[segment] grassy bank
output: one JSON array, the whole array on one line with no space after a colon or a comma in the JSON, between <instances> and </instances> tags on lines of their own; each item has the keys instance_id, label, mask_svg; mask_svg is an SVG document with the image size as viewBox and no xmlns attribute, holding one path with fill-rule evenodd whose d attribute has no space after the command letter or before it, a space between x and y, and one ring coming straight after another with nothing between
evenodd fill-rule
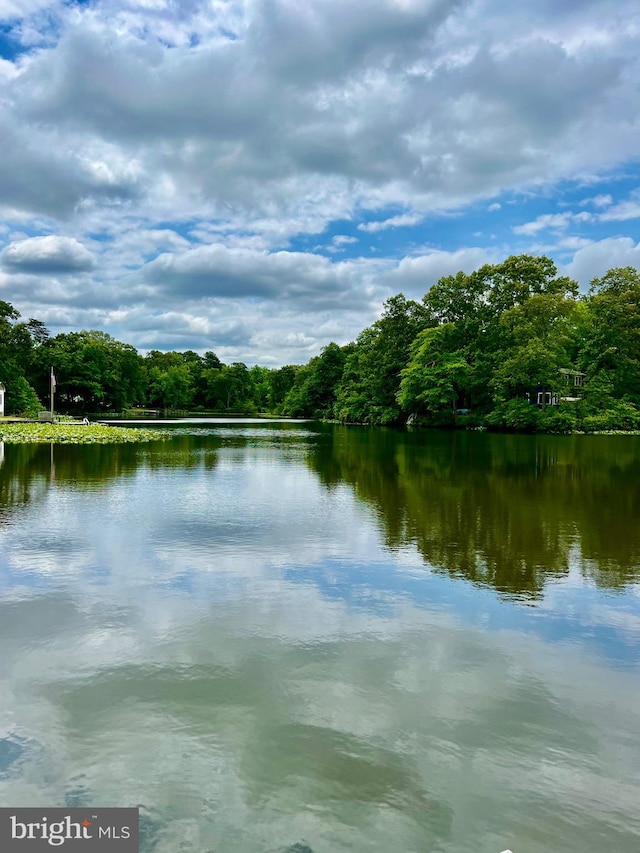
<instances>
[{"instance_id":1,"label":"grassy bank","mask_svg":"<svg viewBox=\"0 0 640 853\"><path fill-rule=\"evenodd\" d=\"M148 442L167 438L167 434L158 430L131 428L113 427L97 424L86 425L75 423L52 424L48 423L13 423L0 421L0 441L11 443L50 442L73 444L95 444Z\"/></svg>"}]
</instances>

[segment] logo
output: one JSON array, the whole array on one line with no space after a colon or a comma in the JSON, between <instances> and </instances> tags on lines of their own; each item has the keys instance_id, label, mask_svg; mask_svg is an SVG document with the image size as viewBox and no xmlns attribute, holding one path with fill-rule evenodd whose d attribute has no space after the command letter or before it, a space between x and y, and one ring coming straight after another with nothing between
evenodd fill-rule
<instances>
[{"instance_id":1,"label":"logo","mask_svg":"<svg viewBox=\"0 0 640 853\"><path fill-rule=\"evenodd\" d=\"M58 849L72 853L139 853L139 810L134 808L65 809L55 808L0 808L0 850L4 853L41 853Z\"/></svg>"}]
</instances>

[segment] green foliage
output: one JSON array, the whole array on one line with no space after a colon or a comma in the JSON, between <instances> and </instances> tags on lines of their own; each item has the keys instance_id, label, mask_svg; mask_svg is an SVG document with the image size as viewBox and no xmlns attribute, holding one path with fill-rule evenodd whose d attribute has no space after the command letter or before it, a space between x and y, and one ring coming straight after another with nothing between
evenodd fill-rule
<instances>
[{"instance_id":1,"label":"green foliage","mask_svg":"<svg viewBox=\"0 0 640 853\"><path fill-rule=\"evenodd\" d=\"M188 365L184 364L173 364L163 368L156 366L150 368L148 373L149 381L149 400L154 405L158 405L165 409L183 409L188 407L192 399L192 377Z\"/></svg>"},{"instance_id":2,"label":"green foliage","mask_svg":"<svg viewBox=\"0 0 640 853\"><path fill-rule=\"evenodd\" d=\"M599 371L593 373L585 379L583 401L581 401L581 408L585 409L585 413L591 413L605 409L611 401L613 397L613 384L606 372Z\"/></svg>"},{"instance_id":3,"label":"green foliage","mask_svg":"<svg viewBox=\"0 0 640 853\"><path fill-rule=\"evenodd\" d=\"M418 350L412 350L412 372L403 374L407 380L399 398L406 404L416 406L420 401L434 413L442 408L444 395L456 396L457 404L476 412L488 413L501 401L524 396L531 386L557 386L559 367L571 365L575 356L577 317L577 285L569 279L556 277L556 267L548 257L511 256L500 264L486 265L474 273L445 277L431 287L423 299L431 325L447 329L446 338L431 359L428 352L418 357ZM422 369L425 385L421 385L418 368ZM436 393L428 401L426 395L432 388Z\"/></svg>"},{"instance_id":4,"label":"green foliage","mask_svg":"<svg viewBox=\"0 0 640 853\"><path fill-rule=\"evenodd\" d=\"M216 354L211 351L206 351L203 357L192 351L187 351L186 353L172 352L159 355L170 356L173 364L183 364L187 366L189 373L188 391L181 407L198 411L222 408L222 404L219 400L217 395L211 390L215 388L219 372L224 366Z\"/></svg>"},{"instance_id":5,"label":"green foliage","mask_svg":"<svg viewBox=\"0 0 640 853\"><path fill-rule=\"evenodd\" d=\"M582 368L589 375L589 384L602 389L611 389L602 396L617 399L625 397L636 404L640 404L640 274L632 267L610 269L604 276L593 280L590 293L586 303L588 314L586 337L579 359Z\"/></svg>"},{"instance_id":6,"label":"green foliage","mask_svg":"<svg viewBox=\"0 0 640 853\"><path fill-rule=\"evenodd\" d=\"M251 398L251 381L248 369L244 363L237 362L230 365L223 365L218 372L213 384L213 390L219 407L231 411L253 412L255 408Z\"/></svg>"},{"instance_id":7,"label":"green foliage","mask_svg":"<svg viewBox=\"0 0 640 853\"><path fill-rule=\"evenodd\" d=\"M334 412L339 420L373 424L391 424L400 420L402 412L397 396L400 389L401 375L409 360L412 344L419 332L424 329L428 321L427 311L423 306L399 294L386 301L383 316L360 334L345 365L343 377L337 390Z\"/></svg>"},{"instance_id":8,"label":"green foliage","mask_svg":"<svg viewBox=\"0 0 640 853\"><path fill-rule=\"evenodd\" d=\"M382 316L345 348L332 343L304 366L289 365L276 370L241 363L225 364L213 353L151 351L144 359L132 347L98 331L73 332L50 338L44 324L32 319L24 323L11 304L0 301L0 379L7 387L7 411L33 413L49 400L49 373L52 365L57 376L56 409L63 411L116 411L140 405L161 409L251 413L259 411L296 416L332 418L364 424L398 424L415 412L420 422L433 425L470 424L512 430L566 432L576 429L636 429L640 398L640 274L631 267L615 268L593 281L589 296L579 297L575 281L559 276L550 258L519 255L471 272L444 277L430 287L420 304L399 294L386 301ZM542 411L526 400L537 400L539 394L581 399ZM578 370L580 383L566 382Z\"/></svg>"},{"instance_id":9,"label":"green foliage","mask_svg":"<svg viewBox=\"0 0 640 853\"><path fill-rule=\"evenodd\" d=\"M585 416L582 420L581 427L586 432L595 432L617 430L634 431L640 429L640 410L629 401L612 401L608 408Z\"/></svg>"},{"instance_id":10,"label":"green foliage","mask_svg":"<svg viewBox=\"0 0 640 853\"><path fill-rule=\"evenodd\" d=\"M15 376L7 390L5 413L7 415L15 415L34 419L43 408L34 390L23 376Z\"/></svg>"},{"instance_id":11,"label":"green foliage","mask_svg":"<svg viewBox=\"0 0 640 853\"><path fill-rule=\"evenodd\" d=\"M322 350L320 356L312 358L308 364L297 371L293 384L283 402L283 412L289 416L332 418L336 399L336 390L343 375L345 364L350 347L343 348L332 342Z\"/></svg>"},{"instance_id":12,"label":"green foliage","mask_svg":"<svg viewBox=\"0 0 640 853\"><path fill-rule=\"evenodd\" d=\"M404 411L441 417L443 409L454 413L458 405L458 401L463 400L469 377L470 369L462 350L455 348L457 342L454 323L448 323L438 327L426 329L419 333L411 347L411 358L408 365L401 373L401 383L397 398L400 405Z\"/></svg>"},{"instance_id":13,"label":"green foliage","mask_svg":"<svg viewBox=\"0 0 640 853\"><path fill-rule=\"evenodd\" d=\"M33 362L34 354L42 342L47 339L48 333L43 324L35 320L30 320L26 323L19 321L20 315L10 303L0 300L0 380L6 387L5 414L30 414L37 413L41 406L34 388L29 384L26 374Z\"/></svg>"},{"instance_id":14,"label":"green foliage","mask_svg":"<svg viewBox=\"0 0 640 853\"><path fill-rule=\"evenodd\" d=\"M640 285L640 273L633 267L628 266L623 268L618 267L610 269L601 277L596 277L591 281L590 294L615 295L625 297L631 292L636 291Z\"/></svg>"},{"instance_id":15,"label":"green foliage","mask_svg":"<svg viewBox=\"0 0 640 853\"><path fill-rule=\"evenodd\" d=\"M252 409L261 412L265 412L269 410L269 403L271 388L270 375L273 371L261 366L256 365L249 369L249 395L250 399L247 403Z\"/></svg>"},{"instance_id":16,"label":"green foliage","mask_svg":"<svg viewBox=\"0 0 640 853\"><path fill-rule=\"evenodd\" d=\"M487 305L492 316L499 317L505 312L519 305L524 305L532 296L544 294L570 298L576 298L578 288L577 283L565 277L556 277L557 270L553 261L545 256L520 255L510 257L500 264L483 266L476 275L484 284L483 300Z\"/></svg>"},{"instance_id":17,"label":"green foliage","mask_svg":"<svg viewBox=\"0 0 640 853\"><path fill-rule=\"evenodd\" d=\"M288 365L278 369L269 371L269 386L268 409L274 413L283 413L283 405L287 395L293 387L296 380L297 373L301 368L296 365Z\"/></svg>"},{"instance_id":18,"label":"green foliage","mask_svg":"<svg viewBox=\"0 0 640 853\"><path fill-rule=\"evenodd\" d=\"M560 368L570 365L573 332L572 315L576 308L576 301L560 293L545 293L530 296L524 303L505 310L501 315L499 321L502 333L500 345L496 354L496 367L490 383L497 399L506 399L517 396L524 396L528 389L539 386L555 389L560 385Z\"/></svg>"},{"instance_id":19,"label":"green foliage","mask_svg":"<svg viewBox=\"0 0 640 853\"><path fill-rule=\"evenodd\" d=\"M56 377L55 406L57 410L71 412L106 410L117 411L143 402L146 389L146 378L143 361L133 346L116 340L104 332L93 330L60 334L45 341L35 352L30 371L32 382L42 399L50 400L50 371L52 367Z\"/></svg>"},{"instance_id":20,"label":"green foliage","mask_svg":"<svg viewBox=\"0 0 640 853\"><path fill-rule=\"evenodd\" d=\"M560 404L562 405L549 407L539 412L538 429L545 432L565 434L574 432L579 427L579 418L575 406L568 404Z\"/></svg>"},{"instance_id":21,"label":"green foliage","mask_svg":"<svg viewBox=\"0 0 640 853\"><path fill-rule=\"evenodd\" d=\"M497 429L514 431L535 432L539 430L542 422L542 412L535 406L523 399L513 399L499 403L496 407L486 418L487 425Z\"/></svg>"}]
</instances>

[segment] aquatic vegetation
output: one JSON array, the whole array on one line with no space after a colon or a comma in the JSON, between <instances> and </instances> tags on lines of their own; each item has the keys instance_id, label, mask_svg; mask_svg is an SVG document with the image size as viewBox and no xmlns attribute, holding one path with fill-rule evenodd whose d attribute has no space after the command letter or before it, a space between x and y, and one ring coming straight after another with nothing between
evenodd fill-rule
<instances>
[{"instance_id":1,"label":"aquatic vegetation","mask_svg":"<svg viewBox=\"0 0 640 853\"><path fill-rule=\"evenodd\" d=\"M165 431L153 429L114 427L100 424L91 424L87 425L72 423L55 424L47 423L0 423L0 441L11 443L49 442L72 444L102 444L147 442L167 439L168 435Z\"/></svg>"}]
</instances>

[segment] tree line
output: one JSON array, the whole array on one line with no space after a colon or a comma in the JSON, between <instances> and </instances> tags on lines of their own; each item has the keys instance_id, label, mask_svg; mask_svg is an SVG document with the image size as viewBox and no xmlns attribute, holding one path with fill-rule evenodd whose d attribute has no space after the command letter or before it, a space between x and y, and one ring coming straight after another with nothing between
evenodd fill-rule
<instances>
[{"instance_id":1,"label":"tree line","mask_svg":"<svg viewBox=\"0 0 640 853\"><path fill-rule=\"evenodd\" d=\"M277 370L254 365L250 368L240 362L225 365L212 350L200 355L192 350L163 352L152 350L143 358L132 345L117 340L105 332L94 330L62 333L52 337L42 322L31 319L25 323L10 303L0 301L0 380L7 388L6 413L33 416L50 402L50 373L52 368L56 379L55 400L56 411L72 414L119 413L136 407L170 411L264 413L281 412L286 394L292 386L299 366L286 366Z\"/></svg>"},{"instance_id":2,"label":"tree line","mask_svg":"<svg viewBox=\"0 0 640 853\"><path fill-rule=\"evenodd\" d=\"M49 371L52 366L57 380L56 409L71 413L108 413L139 407L177 411L267 413L376 425L404 424L409 417L432 426L466 425L508 429L557 431L640 428L640 274L633 267L615 268L592 281L588 294L580 295L576 281L560 276L550 258L522 255L439 279L419 302L399 294L386 301L382 316L345 347L331 342L305 365L289 365L275 369L241 363L223 364L214 352L150 352L143 358L134 347L97 330L50 335L41 321L23 321L10 303L0 301L0 379L7 387L7 413L34 414L49 397Z\"/></svg>"}]
</instances>

